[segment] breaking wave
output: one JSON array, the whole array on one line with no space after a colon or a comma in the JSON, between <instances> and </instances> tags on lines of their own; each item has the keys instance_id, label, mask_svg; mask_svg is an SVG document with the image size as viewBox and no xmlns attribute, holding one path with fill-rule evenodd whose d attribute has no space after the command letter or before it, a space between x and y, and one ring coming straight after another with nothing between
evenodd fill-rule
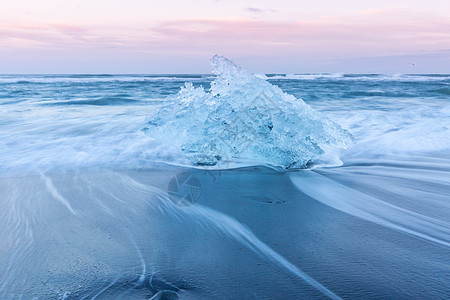
<instances>
[{"instance_id":1,"label":"breaking wave","mask_svg":"<svg viewBox=\"0 0 450 300\"><path fill-rule=\"evenodd\" d=\"M366 81L371 81L378 82L376 81L387 82L393 81L400 82L431 82L446 81L450 80L450 76L442 74L355 74L333 73L323 73L321 74L256 74L257 77L267 80L302 80L304 81L321 80Z\"/></svg>"}]
</instances>

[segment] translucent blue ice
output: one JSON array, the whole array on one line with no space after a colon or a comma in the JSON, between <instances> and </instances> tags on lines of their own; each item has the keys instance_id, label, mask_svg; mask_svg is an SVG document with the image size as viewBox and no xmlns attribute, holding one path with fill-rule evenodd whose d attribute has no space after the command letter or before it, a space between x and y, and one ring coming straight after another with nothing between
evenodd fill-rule
<instances>
[{"instance_id":1,"label":"translucent blue ice","mask_svg":"<svg viewBox=\"0 0 450 300\"><path fill-rule=\"evenodd\" d=\"M190 83L185 84L178 93L170 97L155 115L151 117L144 132L164 143L178 146L195 164L224 166L231 161L251 160L259 163L290 168L301 168L318 159L329 149L344 148L351 144L353 140L351 134L322 114L314 110L302 100L283 92L280 88L244 70L226 58L216 55L210 60L217 78L212 83L209 91L205 91L203 87L196 88Z\"/></svg>"}]
</instances>

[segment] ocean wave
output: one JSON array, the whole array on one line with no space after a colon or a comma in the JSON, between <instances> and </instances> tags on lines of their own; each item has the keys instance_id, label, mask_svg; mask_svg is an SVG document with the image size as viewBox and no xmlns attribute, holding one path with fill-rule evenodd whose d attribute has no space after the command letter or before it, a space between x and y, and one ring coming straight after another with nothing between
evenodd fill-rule
<instances>
[{"instance_id":1,"label":"ocean wave","mask_svg":"<svg viewBox=\"0 0 450 300\"><path fill-rule=\"evenodd\" d=\"M332 79L339 79L344 77L344 73L339 73L331 74L326 73L322 74L283 74L277 75L271 74L267 75L264 79L273 80L316 80L325 79L323 80Z\"/></svg>"},{"instance_id":2,"label":"ocean wave","mask_svg":"<svg viewBox=\"0 0 450 300\"><path fill-rule=\"evenodd\" d=\"M440 176L448 176L448 170L443 171L437 170L424 170L418 165L413 164L406 168L379 165L374 163L370 169L364 166L347 166L341 170L302 171L291 175L291 179L302 192L322 203L354 216L446 247L450 247L450 223L447 216L435 212L448 209L448 197L444 196L450 185L449 181ZM429 208L429 202L433 198L433 208ZM433 185L435 189L429 190L429 185ZM414 168L413 176L410 168ZM413 181L416 185L410 185ZM423 196L422 200L419 195Z\"/></svg>"},{"instance_id":3,"label":"ocean wave","mask_svg":"<svg viewBox=\"0 0 450 300\"><path fill-rule=\"evenodd\" d=\"M378 90L368 90L366 91L352 91L343 93L343 97L348 97L352 98L355 97L379 97L398 98L404 98L415 97L418 95L402 92L393 92Z\"/></svg>"},{"instance_id":4,"label":"ocean wave","mask_svg":"<svg viewBox=\"0 0 450 300\"><path fill-rule=\"evenodd\" d=\"M396 108L392 105L390 109L386 109L383 103L387 101L383 98L379 104L373 103L364 105L359 109L350 112L346 111L344 115L336 116L343 125L351 129L358 142L358 143L350 147L343 155L345 159L352 157L376 157L382 155L410 155L420 153L442 152L450 149L450 140L446 137L450 136L450 127L447 122L450 118L450 108L446 100L435 101L431 102L426 99L420 101L407 98L401 104L399 99L398 108ZM410 104L410 107L406 107L405 102Z\"/></svg>"},{"instance_id":5,"label":"ocean wave","mask_svg":"<svg viewBox=\"0 0 450 300\"><path fill-rule=\"evenodd\" d=\"M91 75L76 74L72 75L0 75L0 84L17 84L21 85L30 84L74 83L117 82L134 82L141 83L157 81L172 81L176 82L193 81L211 81L215 79L215 75L205 74L193 74L161 75L157 74L151 75L125 75L99 74ZM368 82L372 81L401 82L450 82L450 75L440 74L353 74L337 73L297 74L271 74L257 73L253 76L266 80L272 80L325 81L363 81Z\"/></svg>"},{"instance_id":6,"label":"ocean wave","mask_svg":"<svg viewBox=\"0 0 450 300\"><path fill-rule=\"evenodd\" d=\"M136 104L140 102L139 100L121 96L109 96L105 97L101 97L96 99L90 99L70 100L54 102L46 102L42 104L44 105L91 105L98 106L115 105L119 105L136 103Z\"/></svg>"},{"instance_id":7,"label":"ocean wave","mask_svg":"<svg viewBox=\"0 0 450 300\"><path fill-rule=\"evenodd\" d=\"M98 110L84 109L85 104L78 107L58 106L46 106L48 115L39 117L39 125L35 124L32 119L28 121L11 120L8 122L1 120L0 125L4 128L11 128L0 133L0 138L6 142L0 146L0 152L3 158L0 164L0 176L5 175L40 174L43 170L50 171L72 170L82 168L103 168L112 167L122 169L130 169L147 168L159 164L190 165L185 156L178 148L168 145L162 144L140 132L143 116L131 116L123 113L123 106L99 106ZM57 116L61 109L70 110L63 118ZM97 116L100 110L104 116ZM24 116L30 113L24 110ZM21 132L17 134L19 124Z\"/></svg>"},{"instance_id":8,"label":"ocean wave","mask_svg":"<svg viewBox=\"0 0 450 300\"><path fill-rule=\"evenodd\" d=\"M31 169L36 170L110 165L121 168L146 167L155 162L180 165L192 165L186 157L195 154L181 151L179 146L169 146L180 142L180 138L193 145L204 132L199 133L205 126L207 130L219 130L220 126L207 125L203 120L189 120L189 111L181 111L172 118L174 122L187 122L174 129L167 125L166 140L163 145L141 132L147 117L160 106L171 105L178 100L181 105L198 107L198 116L218 115L207 122L220 122L224 106L218 106L227 97L236 97L229 101L247 100L259 91L280 95L267 81L256 77L217 78L222 85L214 87L216 95L201 89L200 84L210 85L206 78L216 78L215 74L196 76L194 86L190 87L191 75L186 75L186 79L178 81L163 81L152 84L133 85L127 83L89 87L76 83L66 85L55 82L47 86L17 85L1 85L0 140L4 141L0 146L0 171L6 173L21 169ZM358 143L342 153L319 145L320 149L312 146L302 153L309 132L315 132L315 112L305 118L305 123L291 124L292 120L303 117L308 110L286 109L261 102L248 114L240 114L238 123L247 128L246 121L256 113L261 113L258 124L264 124L261 139L258 131L247 130L242 133L242 137L251 137L256 132L258 140L247 139L251 144L247 152L237 152L224 143L230 161L208 168L224 169L255 165L277 165L276 160L285 166L290 163L282 160L295 154L306 160L314 156L304 167L329 166L338 164L349 156L370 158L387 153L403 154L441 152L450 150L448 120L450 116L448 105L448 86L443 82L407 85L390 82L369 84L359 80L360 76L353 76L353 81L344 80L350 75L345 75L328 84L323 81L306 80L302 82L294 80L276 83L285 91L303 97L315 109L326 113L328 118L350 130ZM98 77L108 80L122 77L115 75L63 75L63 78L77 80L94 80ZM273 110L258 109L270 107L281 117L278 124L269 123ZM262 148L255 149L264 144L266 135L275 130L279 132ZM13 76L1 75L0 78L38 78L39 76ZM189 87L176 94L182 82L188 82ZM328 160L320 160L325 154L317 154L316 150L327 152ZM306 138L298 142L289 137L297 135ZM284 95L273 98L282 103L288 96ZM445 75L429 75L440 80L449 77ZM209 145L208 135L210 131L205 131L205 147ZM243 102L236 107L251 108ZM236 93L225 95L231 89ZM297 116L290 118L290 111ZM194 104L200 98L205 101ZM370 74L365 77L380 77ZM233 137L229 134L223 140ZM217 157L208 157L214 161ZM298 99L291 101L302 102Z\"/></svg>"},{"instance_id":9,"label":"ocean wave","mask_svg":"<svg viewBox=\"0 0 450 300\"><path fill-rule=\"evenodd\" d=\"M428 92L433 93L434 93L447 96L450 95L450 88L446 87L442 87L444 88L432 89L434 90L428 90Z\"/></svg>"},{"instance_id":10,"label":"ocean wave","mask_svg":"<svg viewBox=\"0 0 450 300\"><path fill-rule=\"evenodd\" d=\"M415 74L393 74L391 75L380 74L376 75L369 76L365 75L349 76L343 77L348 80L369 81L382 81L415 82L430 82L443 81L450 80L450 75L437 75Z\"/></svg>"},{"instance_id":11,"label":"ocean wave","mask_svg":"<svg viewBox=\"0 0 450 300\"><path fill-rule=\"evenodd\" d=\"M305 81L322 80L351 81L387 81L410 82L416 82L443 81L445 82L450 80L450 75L422 74L350 74L338 73L332 74L326 73L324 74L254 74L259 78L267 80L301 80Z\"/></svg>"},{"instance_id":12,"label":"ocean wave","mask_svg":"<svg viewBox=\"0 0 450 300\"><path fill-rule=\"evenodd\" d=\"M205 80L212 80L212 76L198 75L136 75L132 76L118 75L104 75L61 75L49 76L41 75L19 76L0 76L0 84L17 84L21 85L28 84L35 84L72 83L97 83L120 82L140 82L142 83L156 81L179 81L183 82L186 80L194 81Z\"/></svg>"}]
</instances>

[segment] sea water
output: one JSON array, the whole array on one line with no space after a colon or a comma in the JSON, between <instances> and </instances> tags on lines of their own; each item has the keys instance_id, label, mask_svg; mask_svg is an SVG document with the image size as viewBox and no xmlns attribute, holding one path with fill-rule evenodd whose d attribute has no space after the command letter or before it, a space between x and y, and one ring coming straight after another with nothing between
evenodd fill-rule
<instances>
[{"instance_id":1,"label":"sea water","mask_svg":"<svg viewBox=\"0 0 450 300\"><path fill-rule=\"evenodd\" d=\"M398 74L252 74L246 71L228 78L222 64L215 65L216 74L194 75L0 75L0 299L234 299L379 298L446 299L450 291L450 75ZM217 147L204 147L215 141Z\"/></svg>"}]
</instances>

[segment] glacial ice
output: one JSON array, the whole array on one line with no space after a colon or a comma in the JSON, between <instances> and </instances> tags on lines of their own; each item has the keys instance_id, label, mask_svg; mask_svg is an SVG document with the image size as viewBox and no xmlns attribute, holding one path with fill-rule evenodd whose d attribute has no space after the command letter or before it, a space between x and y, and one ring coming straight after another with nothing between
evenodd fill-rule
<instances>
[{"instance_id":1,"label":"glacial ice","mask_svg":"<svg viewBox=\"0 0 450 300\"><path fill-rule=\"evenodd\" d=\"M215 165L223 167L231 161L249 160L264 164L289 168L303 168L323 156L328 149L345 148L354 142L352 135L321 113L315 111L302 100L283 92L280 88L246 71L224 57L216 55L210 61L216 75L209 91L205 91L203 87L195 87L190 83L186 83L177 94L168 97L159 110L151 117L143 130L146 134L164 143L178 146L193 163L200 165Z\"/></svg>"}]
</instances>

